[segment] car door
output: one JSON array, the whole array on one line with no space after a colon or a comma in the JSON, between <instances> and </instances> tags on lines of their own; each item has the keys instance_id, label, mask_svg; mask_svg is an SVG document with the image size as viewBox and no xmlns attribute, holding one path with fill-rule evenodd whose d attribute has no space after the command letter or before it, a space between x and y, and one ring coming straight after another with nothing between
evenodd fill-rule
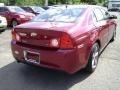
<instances>
[{"instance_id":1,"label":"car door","mask_svg":"<svg viewBox=\"0 0 120 90\"><path fill-rule=\"evenodd\" d=\"M101 48L103 48L107 45L108 41L108 35L109 29L109 25L105 19L104 20L104 15L103 14L99 8L95 8L93 12L94 14L95 19L96 17L96 21L94 22L94 26L95 25L97 30L100 30L98 31L99 33L99 37L101 44Z\"/></svg>"},{"instance_id":2,"label":"car door","mask_svg":"<svg viewBox=\"0 0 120 90\"><path fill-rule=\"evenodd\" d=\"M104 15L105 19L109 25L109 32L108 41L110 41L113 36L114 31L116 28L115 20L111 19L109 19L110 15L107 10L103 9L101 9L101 10Z\"/></svg>"}]
</instances>

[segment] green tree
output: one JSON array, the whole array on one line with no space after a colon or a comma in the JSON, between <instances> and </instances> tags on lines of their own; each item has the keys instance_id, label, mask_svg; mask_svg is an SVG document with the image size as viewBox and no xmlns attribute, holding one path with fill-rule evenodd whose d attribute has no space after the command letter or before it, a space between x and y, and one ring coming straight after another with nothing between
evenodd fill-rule
<instances>
[{"instance_id":1,"label":"green tree","mask_svg":"<svg viewBox=\"0 0 120 90\"><path fill-rule=\"evenodd\" d=\"M45 0L0 0L0 3L3 3L13 5L45 5ZM86 3L93 4L98 3L102 3L106 1L107 0L48 0L49 4L49 5L60 4L64 4L68 3L75 4Z\"/></svg>"}]
</instances>

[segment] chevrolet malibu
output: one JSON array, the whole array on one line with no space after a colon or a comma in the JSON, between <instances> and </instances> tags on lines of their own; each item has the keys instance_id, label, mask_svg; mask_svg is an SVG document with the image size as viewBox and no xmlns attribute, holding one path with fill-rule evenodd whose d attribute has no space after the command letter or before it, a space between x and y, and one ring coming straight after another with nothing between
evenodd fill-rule
<instances>
[{"instance_id":1,"label":"chevrolet malibu","mask_svg":"<svg viewBox=\"0 0 120 90\"><path fill-rule=\"evenodd\" d=\"M118 18L117 17L109 14L105 8L99 6L85 5L70 5L66 6L63 6L48 10L42 14L40 15L39 15L30 22L16 26L12 31L12 38L11 45L12 53L15 59L19 62L36 65L42 67L58 70L67 72L68 73L72 74L84 68L89 72L93 72L96 68L98 63L98 60L100 53L110 41L114 41L116 33L116 23L114 19Z\"/></svg>"}]
</instances>

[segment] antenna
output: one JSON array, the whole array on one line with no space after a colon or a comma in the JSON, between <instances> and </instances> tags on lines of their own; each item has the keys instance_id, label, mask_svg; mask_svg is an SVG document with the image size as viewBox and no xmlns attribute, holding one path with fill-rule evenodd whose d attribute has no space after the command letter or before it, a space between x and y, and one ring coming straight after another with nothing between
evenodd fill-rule
<instances>
[{"instance_id":1,"label":"antenna","mask_svg":"<svg viewBox=\"0 0 120 90\"><path fill-rule=\"evenodd\" d=\"M68 6L67 7L68 3L68 0L64 0L66 1L66 10Z\"/></svg>"}]
</instances>

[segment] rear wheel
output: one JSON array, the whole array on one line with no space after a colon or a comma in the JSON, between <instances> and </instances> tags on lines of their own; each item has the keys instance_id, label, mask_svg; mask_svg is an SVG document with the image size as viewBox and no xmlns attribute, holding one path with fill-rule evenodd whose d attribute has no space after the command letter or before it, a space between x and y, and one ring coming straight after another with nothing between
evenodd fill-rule
<instances>
[{"instance_id":1,"label":"rear wheel","mask_svg":"<svg viewBox=\"0 0 120 90\"><path fill-rule=\"evenodd\" d=\"M4 32L5 30L6 29L2 29L1 31L0 29L0 33Z\"/></svg>"},{"instance_id":2,"label":"rear wheel","mask_svg":"<svg viewBox=\"0 0 120 90\"><path fill-rule=\"evenodd\" d=\"M16 20L12 20L11 26L14 27L18 25L18 22Z\"/></svg>"},{"instance_id":3,"label":"rear wheel","mask_svg":"<svg viewBox=\"0 0 120 90\"><path fill-rule=\"evenodd\" d=\"M91 73L95 71L94 70L96 69L98 63L99 53L100 48L98 44L99 43L95 43L92 48L89 59L88 58L88 63L86 67L86 71Z\"/></svg>"}]
</instances>

